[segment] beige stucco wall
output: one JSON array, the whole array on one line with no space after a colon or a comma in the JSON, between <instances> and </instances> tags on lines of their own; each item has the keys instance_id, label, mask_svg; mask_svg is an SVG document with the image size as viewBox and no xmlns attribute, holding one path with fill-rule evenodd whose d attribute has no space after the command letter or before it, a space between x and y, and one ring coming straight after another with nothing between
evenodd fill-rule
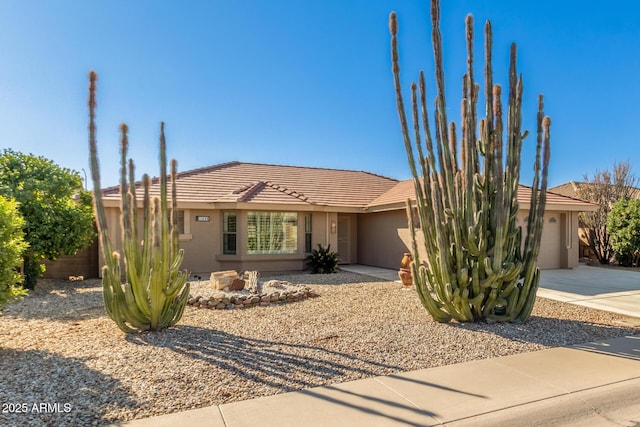
<instances>
[{"instance_id":1,"label":"beige stucco wall","mask_svg":"<svg viewBox=\"0 0 640 427\"><path fill-rule=\"evenodd\" d=\"M181 267L192 273L208 277L209 272L231 269L242 271L246 270L271 271L279 271L304 270L306 255L305 251L304 212L298 212L297 235L297 250L296 254L251 255L247 254L247 211L241 210L227 210L185 209L185 233L180 236L179 247L185 250L185 257ZM312 240L314 249L319 243L325 248L328 243L332 243L332 249L337 247L337 232L331 232L331 221L337 222L337 213L312 212ZM222 244L222 212L236 212L238 225L237 234L237 255L224 255ZM119 215L119 209L113 208L106 208L109 233L114 250L121 251L122 243ZM209 222L196 222L196 216L209 216ZM354 242L356 230L353 230ZM142 211L138 217L142 218Z\"/></svg>"},{"instance_id":2,"label":"beige stucco wall","mask_svg":"<svg viewBox=\"0 0 640 427\"><path fill-rule=\"evenodd\" d=\"M543 227L541 243L538 259L538 265L540 269L567 269L576 267L579 262L578 212L564 211L546 211L543 218ZM528 211L522 210L517 214L518 224L523 227L523 246L526 236L526 222L525 220L528 215Z\"/></svg>"},{"instance_id":3,"label":"beige stucco wall","mask_svg":"<svg viewBox=\"0 0 640 427\"><path fill-rule=\"evenodd\" d=\"M400 210L363 214L359 215L357 230L358 243L357 254L358 263L362 264L395 269L399 267L403 255L410 246L410 239L405 211Z\"/></svg>"}]
</instances>

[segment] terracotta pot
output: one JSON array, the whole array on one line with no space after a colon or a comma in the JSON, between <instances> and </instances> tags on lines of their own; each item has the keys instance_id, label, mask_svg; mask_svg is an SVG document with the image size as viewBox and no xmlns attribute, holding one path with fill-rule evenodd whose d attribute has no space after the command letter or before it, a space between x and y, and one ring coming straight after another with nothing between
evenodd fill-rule
<instances>
[{"instance_id":1,"label":"terracotta pot","mask_svg":"<svg viewBox=\"0 0 640 427\"><path fill-rule=\"evenodd\" d=\"M407 268L401 268L398 273L400 279L402 283L403 287L411 287L413 286L412 275L411 270Z\"/></svg>"}]
</instances>

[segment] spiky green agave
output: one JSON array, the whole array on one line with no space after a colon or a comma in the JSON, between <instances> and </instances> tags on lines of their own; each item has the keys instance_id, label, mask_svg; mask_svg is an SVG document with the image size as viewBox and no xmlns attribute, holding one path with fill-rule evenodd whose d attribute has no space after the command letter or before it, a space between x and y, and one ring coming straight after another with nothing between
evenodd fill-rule
<instances>
[{"instance_id":1,"label":"spiky green agave","mask_svg":"<svg viewBox=\"0 0 640 427\"><path fill-rule=\"evenodd\" d=\"M106 312L125 333L150 330L160 330L173 325L182 317L189 293L186 270L179 270L185 252L178 247L176 176L177 172L177 161L171 160L172 205L170 209L167 200L167 173L166 144L164 132L164 123L161 124L160 141L160 198L151 199L149 194L150 178L146 173L143 177L144 188L143 205L143 241L139 243L137 214L138 204L135 188L134 165L130 159L127 167L128 129L125 124L121 124L121 167L120 171L121 213L125 275L125 284L121 283L120 253L112 251L112 246L109 239L101 189L97 149L95 119L97 74L92 70L89 75L89 107L90 117L89 132L90 166L93 184L94 201L99 233L106 264L102 270L103 293Z\"/></svg>"},{"instance_id":2,"label":"spiky green agave","mask_svg":"<svg viewBox=\"0 0 640 427\"><path fill-rule=\"evenodd\" d=\"M537 121L537 143L533 182L525 241L522 246L522 229L515 221L519 209L517 198L522 143L527 134L521 132L522 77L516 75L516 45L511 45L506 133L506 160L503 151L504 128L501 86L493 84L491 53L492 46L490 21L485 24L485 83L486 117L480 121L478 135L477 109L479 86L474 80L473 61L473 19L471 15L466 18L467 62L468 68L463 80L462 133L458 144L455 123L448 124L445 96L442 44L439 26L440 9L438 0L433 0L431 10L433 29L432 33L437 91L435 107L435 142L432 136L426 103L426 85L423 71L419 76L419 86L412 84L413 143L407 121L400 82L397 40L397 18L394 12L390 17L393 71L397 105L408 161L414 182L420 230L412 222L412 202L408 199L407 207L412 239L414 284L423 305L437 322L447 322L453 319L462 322L478 320L524 322L531 314L539 282L539 270L536 265L540 244L546 196L549 157L550 119L543 114L543 98L540 94ZM416 235L422 233L426 260L421 260ZM425 139L426 156L421 139L422 131Z\"/></svg>"}]
</instances>

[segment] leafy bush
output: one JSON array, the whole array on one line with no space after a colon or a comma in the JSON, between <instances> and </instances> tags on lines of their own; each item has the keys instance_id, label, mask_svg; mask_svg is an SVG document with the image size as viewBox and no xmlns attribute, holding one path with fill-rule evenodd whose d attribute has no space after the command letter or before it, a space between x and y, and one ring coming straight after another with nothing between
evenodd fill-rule
<instances>
[{"instance_id":1,"label":"leafy bush","mask_svg":"<svg viewBox=\"0 0 640 427\"><path fill-rule=\"evenodd\" d=\"M4 148L0 153L0 195L17 201L19 213L24 219L23 231L29 246L23 254L25 281L24 286L29 289L33 288L44 270L43 260L47 259L52 261L63 255L73 255L90 245L95 237L92 199L90 193L83 189L82 181L78 173L66 168L61 167L48 159L30 154L25 154Z\"/></svg>"},{"instance_id":2,"label":"leafy bush","mask_svg":"<svg viewBox=\"0 0 640 427\"><path fill-rule=\"evenodd\" d=\"M22 254L28 246L24 239L22 228L25 222L19 213L17 204L14 200L5 198L0 195L0 311L7 302L18 298L26 293L20 284L22 280L18 270L21 264L21 260Z\"/></svg>"},{"instance_id":3,"label":"leafy bush","mask_svg":"<svg viewBox=\"0 0 640 427\"><path fill-rule=\"evenodd\" d=\"M618 263L624 266L628 266L637 265L640 258L640 200L621 200L614 204L607 218L607 225L608 231L611 237L611 245L615 252L616 259Z\"/></svg>"},{"instance_id":4,"label":"leafy bush","mask_svg":"<svg viewBox=\"0 0 640 427\"><path fill-rule=\"evenodd\" d=\"M324 274L335 273L338 262L338 253L330 251L330 244L325 249L318 243L318 249L313 249L310 255L307 256L306 261L306 266L310 269L312 274Z\"/></svg>"}]
</instances>

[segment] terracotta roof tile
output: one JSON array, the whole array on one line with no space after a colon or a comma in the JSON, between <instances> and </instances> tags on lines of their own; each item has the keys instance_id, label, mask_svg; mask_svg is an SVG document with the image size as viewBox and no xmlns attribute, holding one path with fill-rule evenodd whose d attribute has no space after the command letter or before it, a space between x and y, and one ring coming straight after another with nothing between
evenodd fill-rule
<instances>
[{"instance_id":1,"label":"terracotta roof tile","mask_svg":"<svg viewBox=\"0 0 640 427\"><path fill-rule=\"evenodd\" d=\"M180 202L227 202L282 203L313 204L337 207L366 208L370 202L398 184L397 180L362 171L358 171L234 162L230 162L179 173L177 180L177 189ZM119 198L118 187L111 187L103 190L103 194L106 199ZM158 178L152 181L151 195L159 195Z\"/></svg>"},{"instance_id":2,"label":"terracotta roof tile","mask_svg":"<svg viewBox=\"0 0 640 427\"><path fill-rule=\"evenodd\" d=\"M381 210L385 208L389 209L398 207L399 205L404 206L408 198L415 201L414 184L412 179L400 182L390 190L378 197L369 204L370 208ZM561 208L567 210L592 210L595 206L594 204L577 198L564 196L547 190L547 207ZM519 184L518 189L518 202L521 207L529 206L532 188L525 185Z\"/></svg>"}]
</instances>

